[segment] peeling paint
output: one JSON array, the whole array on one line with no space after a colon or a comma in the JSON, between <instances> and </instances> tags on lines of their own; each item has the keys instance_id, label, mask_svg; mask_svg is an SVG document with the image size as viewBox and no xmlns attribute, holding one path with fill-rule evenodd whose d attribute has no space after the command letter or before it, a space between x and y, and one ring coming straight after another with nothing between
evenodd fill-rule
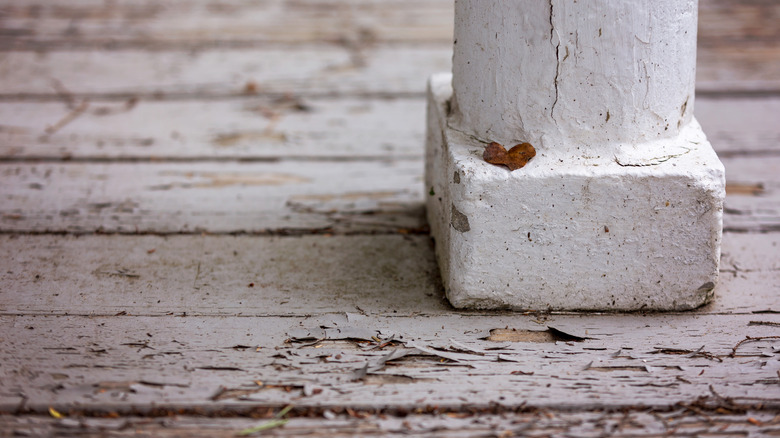
<instances>
[{"instance_id":1,"label":"peeling paint","mask_svg":"<svg viewBox=\"0 0 780 438\"><path fill-rule=\"evenodd\" d=\"M451 224L453 228L460 232L464 233L470 231L470 226L468 217L457 209L453 203L451 210Z\"/></svg>"}]
</instances>

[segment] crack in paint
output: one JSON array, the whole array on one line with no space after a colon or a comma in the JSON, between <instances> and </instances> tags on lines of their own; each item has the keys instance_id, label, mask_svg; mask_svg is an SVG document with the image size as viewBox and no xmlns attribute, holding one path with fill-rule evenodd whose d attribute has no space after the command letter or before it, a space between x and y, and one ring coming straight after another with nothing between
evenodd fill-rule
<instances>
[{"instance_id":1,"label":"crack in paint","mask_svg":"<svg viewBox=\"0 0 780 438\"><path fill-rule=\"evenodd\" d=\"M621 162L620 158L614 157L615 162L622 167L645 167L659 165L674 158L682 156L692 151L692 149L686 148L682 148L686 151L678 154L673 154L657 157L650 158L644 163L627 163Z\"/></svg>"},{"instance_id":2,"label":"crack in paint","mask_svg":"<svg viewBox=\"0 0 780 438\"><path fill-rule=\"evenodd\" d=\"M555 94L555 98L551 108L551 118L557 126L557 122L554 116L554 111L558 101L559 96L558 83L561 68L560 49L560 36L558 39L557 45L554 40L555 35L554 20L553 22L554 10L553 0L550 0L550 23L551 27L550 36L550 41L555 49L555 55L557 63L554 81Z\"/></svg>"}]
</instances>

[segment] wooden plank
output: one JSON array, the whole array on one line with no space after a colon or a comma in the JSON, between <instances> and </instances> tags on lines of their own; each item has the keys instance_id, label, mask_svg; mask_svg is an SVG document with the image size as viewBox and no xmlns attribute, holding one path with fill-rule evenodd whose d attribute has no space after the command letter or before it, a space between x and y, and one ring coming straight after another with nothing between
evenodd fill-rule
<instances>
[{"instance_id":1,"label":"wooden plank","mask_svg":"<svg viewBox=\"0 0 780 438\"><path fill-rule=\"evenodd\" d=\"M155 316L173 314L228 316L302 315L342 312L388 315L417 313L433 315L472 314L454 311L444 302L432 245L427 236L386 235L382 236L313 236L291 237L224 236L41 236L0 235L0 264L4 270L0 277L0 312L5 314L96 315L110 316L120 313ZM780 232L757 235L728 233L724 236L721 284L715 289L716 299L697 314L743 313L780 309L780 268L776 255L780 240Z\"/></svg>"},{"instance_id":2,"label":"wooden plank","mask_svg":"<svg viewBox=\"0 0 780 438\"><path fill-rule=\"evenodd\" d=\"M23 410L46 414L50 406L61 412L121 413L162 411L209 412L293 404L298 408L416 409L436 406L443 409L486 408L490 406L577 409L660 407L668 408L687 403L724 408L749 405L778 406L778 315L556 315L545 317L515 314L416 316L391 316L333 314L299 318L144 317L0 316L0 358L9 377L0 380L0 412ZM556 340L546 328L551 326L564 332L589 337L581 342ZM745 342L746 336L762 339Z\"/></svg>"},{"instance_id":3,"label":"wooden plank","mask_svg":"<svg viewBox=\"0 0 780 438\"><path fill-rule=\"evenodd\" d=\"M237 100L197 101L156 101L94 102L57 130L53 128L75 110L62 102L0 102L0 155L7 159L153 159L157 160L274 159L300 157L337 157L345 159L375 157L421 157L424 143L425 104L423 99L304 99L293 97L273 99L257 97Z\"/></svg>"},{"instance_id":4,"label":"wooden plank","mask_svg":"<svg viewBox=\"0 0 780 438\"><path fill-rule=\"evenodd\" d=\"M244 96L260 93L293 94L297 95L416 94L422 96L427 79L432 73L449 70L451 63L451 48L379 46L361 53L342 47L332 46L316 47L307 46L293 48L229 49L194 51L151 51L138 49L122 51L108 51L0 52L0 98L43 97L72 98L76 96L97 96L118 98L124 100L135 97L162 98Z\"/></svg>"},{"instance_id":5,"label":"wooden plank","mask_svg":"<svg viewBox=\"0 0 780 438\"><path fill-rule=\"evenodd\" d=\"M43 1L6 0L4 4L0 24L0 45L9 48L30 47L36 43L56 46L151 45L201 42L223 44L233 42L269 43L354 42L425 42L450 43L452 39L453 9L451 0L318 0L310 1L266 0L223 0L219 2L174 0L159 4L122 0L108 3L98 0L78 0L59 5Z\"/></svg>"},{"instance_id":6,"label":"wooden plank","mask_svg":"<svg viewBox=\"0 0 780 438\"><path fill-rule=\"evenodd\" d=\"M749 45L764 44L777 46L780 41L780 28L776 25L780 17L780 3L772 0L700 0L699 5L699 20L698 41L700 46Z\"/></svg>"},{"instance_id":7,"label":"wooden plank","mask_svg":"<svg viewBox=\"0 0 780 438\"><path fill-rule=\"evenodd\" d=\"M362 39L379 42L451 42L454 17L451 0L324 0L291 2L282 0L224 0L217 4L202 0L169 0L163 5L124 0L107 3L100 0L72 0L65 4L54 4L44 1L6 0L0 17L1 45L8 48L29 46L33 43L53 45L140 44L183 42L224 42L237 41L303 43L322 41L353 41ZM780 32L776 23L780 13L780 7L775 1L759 0L701 0L699 4L699 45L706 46L761 42L777 44Z\"/></svg>"},{"instance_id":8,"label":"wooden plank","mask_svg":"<svg viewBox=\"0 0 780 438\"><path fill-rule=\"evenodd\" d=\"M774 410L748 410L743 412L707 411L693 407L668 410L626 410L619 412L585 411L569 411L548 409L497 414L470 410L450 412L441 409L419 414L399 414L364 412L341 413L293 410L286 415L288 423L261 432L265 436L298 436L325 437L374 436L438 437L509 436L602 436L635 438L664 436L684 431L687 436L772 436L780 433L780 423ZM139 436L174 437L234 438L239 431L269 423L281 409L269 409L257 413L258 418L232 418L176 415L171 417L155 418L136 416L121 416L117 418L69 418L57 419L42 415L0 416L0 428L18 436L56 436L60 434L77 434L81 437L126 437L129 430Z\"/></svg>"},{"instance_id":9,"label":"wooden plank","mask_svg":"<svg viewBox=\"0 0 780 438\"><path fill-rule=\"evenodd\" d=\"M310 95L352 95L369 94L422 96L427 78L433 73L451 70L451 49L449 45L404 47L392 46L377 46L363 52L338 46L279 48L240 48L186 51L152 51L137 49L118 51L24 51L0 52L0 99L71 99L79 97L126 99L135 98L171 99L176 98L211 98L249 95L256 93ZM774 92L780 89L780 64L765 61L780 58L780 48L756 48L724 49L710 55L700 51L700 63L697 73L697 90L702 93L719 94L735 91Z\"/></svg>"},{"instance_id":10,"label":"wooden plank","mask_svg":"<svg viewBox=\"0 0 780 438\"><path fill-rule=\"evenodd\" d=\"M313 161L283 161L271 163L202 162L186 163L148 163L144 165L129 163L0 163L0 229L7 232L124 232L175 233L201 231L214 233L263 232L278 230L297 230L305 232L327 229L343 232L366 231L396 231L400 229L419 229L425 225L422 204L422 162L418 160L354 161L325 164ZM724 228L729 231L777 231L780 227L780 183L775 169L780 168L780 156L760 157L737 156L724 158L729 181L724 213Z\"/></svg>"},{"instance_id":11,"label":"wooden plank","mask_svg":"<svg viewBox=\"0 0 780 438\"><path fill-rule=\"evenodd\" d=\"M196 163L86 163L48 164L0 163L0 228L5 231L32 232L36 231L178 233L205 232L224 233L304 232L382 232L415 229L425 226L422 205L422 162L417 160L343 162L336 164L311 161Z\"/></svg>"},{"instance_id":12,"label":"wooden plank","mask_svg":"<svg viewBox=\"0 0 780 438\"><path fill-rule=\"evenodd\" d=\"M726 168L727 188L727 195L724 205L724 229L729 231L754 232L777 231L780 227L780 178L777 171L780 167L780 161L774 157L742 156L721 158Z\"/></svg>"},{"instance_id":13,"label":"wooden plank","mask_svg":"<svg viewBox=\"0 0 780 438\"><path fill-rule=\"evenodd\" d=\"M176 101L156 101L92 102L74 117L68 118L78 104L55 102L0 102L0 155L7 159L49 159L120 160L125 159L158 160L273 159L299 157L423 157L425 105L423 98L389 99L353 98L333 99L301 98L290 96L275 99L259 97L238 100ZM753 154L780 154L780 125L774 122L780 110L780 97L716 99L701 97L696 99L696 115L716 150L722 156Z\"/></svg>"},{"instance_id":14,"label":"wooden plank","mask_svg":"<svg viewBox=\"0 0 780 438\"><path fill-rule=\"evenodd\" d=\"M780 88L780 44L772 46L753 45L730 47L720 47L713 49L702 47L698 50L696 80L696 93L715 95L736 92L744 92L759 95L767 93L776 93Z\"/></svg>"},{"instance_id":15,"label":"wooden plank","mask_svg":"<svg viewBox=\"0 0 780 438\"><path fill-rule=\"evenodd\" d=\"M57 236L1 236L3 274L0 289L0 312L7 313L112 315L122 312L133 315L199 314L210 315L302 315L344 311L358 313L363 309L382 314L440 313L450 310L441 298L438 270L428 236L309 236L282 238L278 237L230 236L83 236L78 238Z\"/></svg>"},{"instance_id":16,"label":"wooden plank","mask_svg":"<svg viewBox=\"0 0 780 438\"><path fill-rule=\"evenodd\" d=\"M712 145L721 157L737 155L764 154L780 154L780 126L777 122L777 114L780 114L780 98L775 97L745 98L710 98L696 96L694 113Z\"/></svg>"}]
</instances>

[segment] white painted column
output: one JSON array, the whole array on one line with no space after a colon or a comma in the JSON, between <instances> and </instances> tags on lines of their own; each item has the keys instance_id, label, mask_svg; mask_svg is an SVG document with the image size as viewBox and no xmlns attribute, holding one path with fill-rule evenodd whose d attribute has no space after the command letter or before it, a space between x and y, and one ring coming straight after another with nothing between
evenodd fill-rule
<instances>
[{"instance_id":1,"label":"white painted column","mask_svg":"<svg viewBox=\"0 0 780 438\"><path fill-rule=\"evenodd\" d=\"M426 163L426 191L428 216L447 295L455 307L581 310L677 310L697 307L712 298L718 275L725 180L723 167L693 116L696 44L697 8L696 0L633 0L587 1L565 0L455 0L454 73L434 75L429 82ZM515 170L485 162L482 152L490 141L510 147L521 142L531 142L537 153L526 166Z\"/></svg>"},{"instance_id":2,"label":"white painted column","mask_svg":"<svg viewBox=\"0 0 780 438\"><path fill-rule=\"evenodd\" d=\"M456 125L480 138L507 144L526 140L542 150L566 147L583 147L601 150L620 143L634 144L654 139L675 137L692 120L696 58L697 0L540 1L536 0L489 1L481 0L455 0L455 38L453 64L454 109Z\"/></svg>"}]
</instances>

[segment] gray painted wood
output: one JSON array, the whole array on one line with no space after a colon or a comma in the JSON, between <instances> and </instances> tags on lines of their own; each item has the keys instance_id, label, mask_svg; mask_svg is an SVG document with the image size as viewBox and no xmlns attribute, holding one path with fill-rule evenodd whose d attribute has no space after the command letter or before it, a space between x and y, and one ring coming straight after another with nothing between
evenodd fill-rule
<instances>
[{"instance_id":1,"label":"gray painted wood","mask_svg":"<svg viewBox=\"0 0 780 438\"><path fill-rule=\"evenodd\" d=\"M424 140L424 118L425 104L423 98L385 99L354 98L334 99L316 99L291 96L278 98L257 97L238 100L170 101L129 100L116 102L93 101L73 118L74 107L64 102L0 102L0 154L7 159L50 159L119 160L123 159L188 160L308 158L315 157L366 158L388 156L421 157ZM780 98L717 99L698 97L695 106L696 115L717 152L723 156L751 154L780 154L780 127L775 121L780 109Z\"/></svg>"},{"instance_id":2,"label":"gray painted wood","mask_svg":"<svg viewBox=\"0 0 780 438\"><path fill-rule=\"evenodd\" d=\"M133 315L199 314L204 315L287 315L291 316L345 311L359 313L363 310L381 314L446 313L450 310L441 297L438 271L428 236L347 236L261 237L239 236L85 236L81 237L37 236L0 236L4 250L0 263L3 267L0 311L7 314L60 314L113 315L123 311Z\"/></svg>"},{"instance_id":3,"label":"gray painted wood","mask_svg":"<svg viewBox=\"0 0 780 438\"><path fill-rule=\"evenodd\" d=\"M407 315L411 313L430 315L471 315L450 308L443 299L431 242L427 236L392 235L273 237L229 236L22 236L0 236L0 244L5 250L0 256L0 311L4 314L102 315L109 316L124 312L131 315L160 315L176 314L226 316L312 315L338 312L367 313L373 315ZM749 313L768 310L780 311L780 268L777 257L780 232L759 235L728 233L724 236L721 282L716 289L713 303L699 310L697 314Z\"/></svg>"}]
</instances>

